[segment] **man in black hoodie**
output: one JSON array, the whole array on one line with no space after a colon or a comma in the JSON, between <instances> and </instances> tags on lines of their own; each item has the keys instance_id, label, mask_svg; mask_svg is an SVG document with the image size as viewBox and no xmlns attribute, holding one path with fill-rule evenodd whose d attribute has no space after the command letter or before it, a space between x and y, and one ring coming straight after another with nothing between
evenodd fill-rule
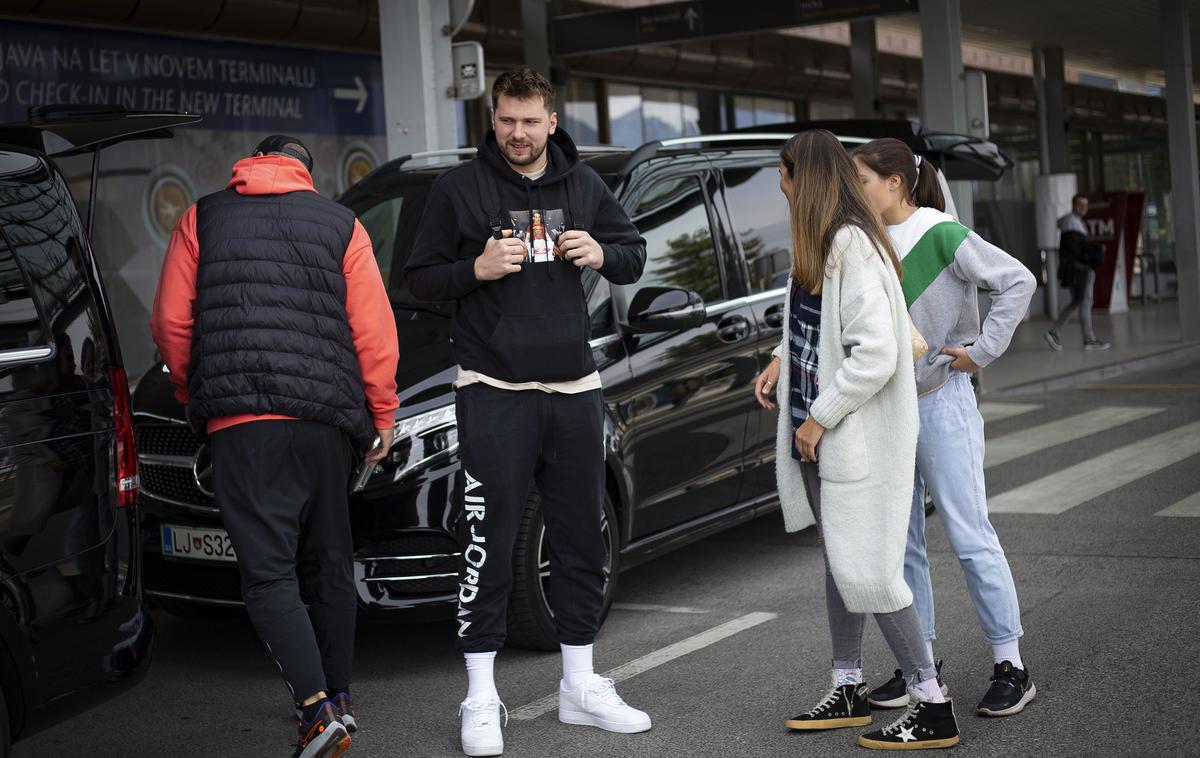
<instances>
[{"instance_id":1,"label":"man in black hoodie","mask_svg":"<svg viewBox=\"0 0 1200 758\"><path fill-rule=\"evenodd\" d=\"M559 690L559 720L619 732L640 732L651 728L650 716L623 703L610 681L592 671L592 646L603 598L605 556L601 528L604 476L603 411L600 379L589 348L590 322L580 278L586 266L618 285L638 280L645 264L644 240L600 177L580 160L573 141L557 124L552 85L534 70L518 69L498 76L492 92L492 123L475 160L444 173L432 187L405 272L411 293L427 301L457 301L453 338L459 367L456 404L462 468L464 565L459 585L458 646L466 658L470 690L461 708L463 750L469 756L499 755L503 749L499 699L492 675L494 656L504 642L513 546L532 486L537 486L547 527L554 619L563 653L563 676Z\"/></svg>"}]
</instances>

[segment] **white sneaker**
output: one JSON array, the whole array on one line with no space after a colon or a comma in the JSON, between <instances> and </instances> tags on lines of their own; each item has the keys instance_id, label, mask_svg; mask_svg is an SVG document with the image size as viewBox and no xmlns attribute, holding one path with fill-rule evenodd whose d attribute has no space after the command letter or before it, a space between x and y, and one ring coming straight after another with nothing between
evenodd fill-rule
<instances>
[{"instance_id":1,"label":"white sneaker","mask_svg":"<svg viewBox=\"0 0 1200 758\"><path fill-rule=\"evenodd\" d=\"M560 682L559 701L559 719L562 723L593 726L612 732L623 733L635 733L647 731L651 728L651 719L647 714L626 704L616 691L613 680L596 676L593 680L566 691Z\"/></svg>"},{"instance_id":2,"label":"white sneaker","mask_svg":"<svg viewBox=\"0 0 1200 758\"><path fill-rule=\"evenodd\" d=\"M460 705L462 749L465 755L474 757L502 755L504 747L500 716L500 711L504 710L504 723L506 727L508 716L507 709L501 701L494 698L484 702L467 699Z\"/></svg>"}]
</instances>

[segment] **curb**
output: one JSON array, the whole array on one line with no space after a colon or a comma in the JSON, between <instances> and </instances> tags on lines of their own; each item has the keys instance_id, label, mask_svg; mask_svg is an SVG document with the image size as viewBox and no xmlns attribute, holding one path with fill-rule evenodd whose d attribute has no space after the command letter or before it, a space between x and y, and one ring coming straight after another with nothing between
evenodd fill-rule
<instances>
[{"instance_id":1,"label":"curb","mask_svg":"<svg viewBox=\"0 0 1200 758\"><path fill-rule=\"evenodd\" d=\"M993 397L1039 393L1072 387L1079 384L1110 378L1129 372L1182 365L1200 359L1200 343L1192 343L1167 350L1114 363L1008 387L991 390L986 389L986 377L982 396Z\"/></svg>"}]
</instances>

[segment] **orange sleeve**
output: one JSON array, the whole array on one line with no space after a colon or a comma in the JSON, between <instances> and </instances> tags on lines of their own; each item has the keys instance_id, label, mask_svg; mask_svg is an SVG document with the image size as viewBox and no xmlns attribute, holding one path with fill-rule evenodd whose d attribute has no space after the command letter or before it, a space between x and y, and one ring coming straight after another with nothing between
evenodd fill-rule
<instances>
[{"instance_id":1,"label":"orange sleeve","mask_svg":"<svg viewBox=\"0 0 1200 758\"><path fill-rule=\"evenodd\" d=\"M397 395L396 374L399 356L397 330L388 295L373 253L371 241L364 227L356 219L352 237L343 260L343 271L347 286L346 306L349 324L362 372L367 403L374 418L376 428L391 428L395 422L395 412L399 405Z\"/></svg>"},{"instance_id":2,"label":"orange sleeve","mask_svg":"<svg viewBox=\"0 0 1200 758\"><path fill-rule=\"evenodd\" d=\"M151 319L151 333L170 373L171 382L176 386L175 396L183 405L188 402L187 375L191 352L198 260L198 248L196 234L196 209L193 204L180 218L172 232L153 304Z\"/></svg>"}]
</instances>

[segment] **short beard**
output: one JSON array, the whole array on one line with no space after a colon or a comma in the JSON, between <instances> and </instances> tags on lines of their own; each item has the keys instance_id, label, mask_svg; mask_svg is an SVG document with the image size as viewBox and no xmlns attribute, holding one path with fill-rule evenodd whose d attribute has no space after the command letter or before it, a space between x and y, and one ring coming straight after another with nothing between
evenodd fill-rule
<instances>
[{"instance_id":1,"label":"short beard","mask_svg":"<svg viewBox=\"0 0 1200 758\"><path fill-rule=\"evenodd\" d=\"M527 166L537 162L545 152L549 141L541 146L541 149L535 152L531 150L528 158L519 160L508 152L507 148L502 148L501 151L507 161L514 166Z\"/></svg>"}]
</instances>

